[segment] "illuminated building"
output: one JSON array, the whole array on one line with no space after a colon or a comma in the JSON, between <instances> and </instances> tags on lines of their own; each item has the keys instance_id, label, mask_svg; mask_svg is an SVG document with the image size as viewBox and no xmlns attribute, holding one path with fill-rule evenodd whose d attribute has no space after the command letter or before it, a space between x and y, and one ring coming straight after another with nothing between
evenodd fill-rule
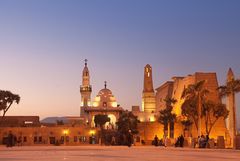
<instances>
[{"instance_id":1,"label":"illuminated building","mask_svg":"<svg viewBox=\"0 0 240 161\"><path fill-rule=\"evenodd\" d=\"M81 100L81 106L80 104L81 109L80 114L83 109L81 108L83 107L87 107L91 106L91 98L92 86L90 84L90 75L89 70L87 66L87 59L85 59L85 66L82 73L82 85L80 86Z\"/></svg>"},{"instance_id":2,"label":"illuminated building","mask_svg":"<svg viewBox=\"0 0 240 161\"><path fill-rule=\"evenodd\" d=\"M85 122L90 125L88 126L95 127L94 119L95 115L100 114L108 115L109 119L110 117L110 122L105 124L105 128L110 128L114 129L115 128L115 124L120 115L120 114L123 110L123 108L118 105L115 96L113 95L111 90L107 88L107 83L105 80L104 84L104 88L99 91L93 102L94 103L91 103L91 99L90 95L91 95L92 88L90 84L90 78L89 69L88 71L86 60L85 61L85 66L83 70L82 80L82 85L80 89L81 97L81 112L80 116L85 119Z\"/></svg>"}]
</instances>

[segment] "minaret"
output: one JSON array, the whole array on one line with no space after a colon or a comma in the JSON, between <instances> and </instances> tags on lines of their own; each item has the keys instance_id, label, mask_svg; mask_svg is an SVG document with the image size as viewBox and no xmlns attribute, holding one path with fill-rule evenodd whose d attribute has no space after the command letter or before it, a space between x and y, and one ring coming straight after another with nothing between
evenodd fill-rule
<instances>
[{"instance_id":1,"label":"minaret","mask_svg":"<svg viewBox=\"0 0 240 161\"><path fill-rule=\"evenodd\" d=\"M236 135L236 115L235 111L236 113L235 100L235 94L234 92L227 95L227 107L229 111L228 122L227 126L228 126L230 136L232 140L231 142L231 146L235 146L233 144L233 139L235 139ZM234 76L234 74L231 68L230 68L227 75L227 83L228 83L235 79Z\"/></svg>"},{"instance_id":2,"label":"minaret","mask_svg":"<svg viewBox=\"0 0 240 161\"><path fill-rule=\"evenodd\" d=\"M142 108L144 112L150 112L148 113L155 112L156 108L156 106L155 93L153 88L152 73L152 67L148 64L147 64L144 69L144 84L142 96Z\"/></svg>"},{"instance_id":3,"label":"minaret","mask_svg":"<svg viewBox=\"0 0 240 161\"><path fill-rule=\"evenodd\" d=\"M85 59L85 66L82 73L82 85L80 86L81 102L81 107L86 107L91 106L91 96L92 88L90 84L90 76L89 71L87 65L87 59Z\"/></svg>"}]
</instances>

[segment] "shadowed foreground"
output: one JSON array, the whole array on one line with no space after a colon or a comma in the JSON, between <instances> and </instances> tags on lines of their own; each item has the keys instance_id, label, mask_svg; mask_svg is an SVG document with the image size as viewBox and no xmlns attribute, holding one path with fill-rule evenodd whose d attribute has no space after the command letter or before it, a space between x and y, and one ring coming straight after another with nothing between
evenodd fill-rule
<instances>
[{"instance_id":1,"label":"shadowed foreground","mask_svg":"<svg viewBox=\"0 0 240 161\"><path fill-rule=\"evenodd\" d=\"M54 146L42 146L22 147L18 147L8 148L1 146L0 149L0 161L18 161L47 160L52 160L56 161L63 160L76 161L74 160L81 161L130 161L154 161L158 160L161 161L165 160L192 161L219 161L223 160L232 161L239 160L240 156L240 151L224 149L226 150L201 149L175 148L153 147L149 146L133 147L130 148L126 147L121 147L113 146L115 147L97 146L62 146L58 147Z\"/></svg>"}]
</instances>

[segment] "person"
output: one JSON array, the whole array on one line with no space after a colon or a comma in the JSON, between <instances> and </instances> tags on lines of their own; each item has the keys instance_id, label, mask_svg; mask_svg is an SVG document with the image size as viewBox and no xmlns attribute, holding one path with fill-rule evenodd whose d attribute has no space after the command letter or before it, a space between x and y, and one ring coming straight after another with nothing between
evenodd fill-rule
<instances>
[{"instance_id":1,"label":"person","mask_svg":"<svg viewBox=\"0 0 240 161\"><path fill-rule=\"evenodd\" d=\"M184 142L184 138L182 134L179 138L179 141L180 147L183 147Z\"/></svg>"},{"instance_id":2,"label":"person","mask_svg":"<svg viewBox=\"0 0 240 161\"><path fill-rule=\"evenodd\" d=\"M204 135L201 135L200 139L199 140L199 148L204 148L205 146L205 139Z\"/></svg>"},{"instance_id":3,"label":"person","mask_svg":"<svg viewBox=\"0 0 240 161\"><path fill-rule=\"evenodd\" d=\"M18 146L22 146L22 137L20 135L17 140L17 144Z\"/></svg>"},{"instance_id":4,"label":"person","mask_svg":"<svg viewBox=\"0 0 240 161\"><path fill-rule=\"evenodd\" d=\"M153 144L156 146L158 146L159 139L158 139L157 135L155 135Z\"/></svg>"},{"instance_id":5,"label":"person","mask_svg":"<svg viewBox=\"0 0 240 161\"><path fill-rule=\"evenodd\" d=\"M201 139L200 141L201 137L199 136L198 135L197 143L197 147L200 148L200 143Z\"/></svg>"},{"instance_id":6,"label":"person","mask_svg":"<svg viewBox=\"0 0 240 161\"><path fill-rule=\"evenodd\" d=\"M145 145L145 141L143 140L141 140L141 144L144 145Z\"/></svg>"},{"instance_id":7,"label":"person","mask_svg":"<svg viewBox=\"0 0 240 161\"><path fill-rule=\"evenodd\" d=\"M206 135L205 142L205 148L209 148L208 141L209 141L209 137L210 136Z\"/></svg>"},{"instance_id":8,"label":"person","mask_svg":"<svg viewBox=\"0 0 240 161\"><path fill-rule=\"evenodd\" d=\"M128 147L131 147L132 143L132 135L130 131L127 135L127 143Z\"/></svg>"},{"instance_id":9,"label":"person","mask_svg":"<svg viewBox=\"0 0 240 161\"><path fill-rule=\"evenodd\" d=\"M111 141L111 145L115 145L116 144L116 140L114 136L112 136Z\"/></svg>"},{"instance_id":10,"label":"person","mask_svg":"<svg viewBox=\"0 0 240 161\"><path fill-rule=\"evenodd\" d=\"M14 136L10 130L7 138L7 147L12 147L13 145L14 140Z\"/></svg>"},{"instance_id":11,"label":"person","mask_svg":"<svg viewBox=\"0 0 240 161\"><path fill-rule=\"evenodd\" d=\"M163 146L164 144L163 143L163 139L160 139L159 142L159 146Z\"/></svg>"},{"instance_id":12,"label":"person","mask_svg":"<svg viewBox=\"0 0 240 161\"><path fill-rule=\"evenodd\" d=\"M164 146L167 147L167 144L168 140L166 136L165 135L164 142Z\"/></svg>"},{"instance_id":13,"label":"person","mask_svg":"<svg viewBox=\"0 0 240 161\"><path fill-rule=\"evenodd\" d=\"M175 144L175 147L179 147L180 145L180 137L178 137Z\"/></svg>"}]
</instances>

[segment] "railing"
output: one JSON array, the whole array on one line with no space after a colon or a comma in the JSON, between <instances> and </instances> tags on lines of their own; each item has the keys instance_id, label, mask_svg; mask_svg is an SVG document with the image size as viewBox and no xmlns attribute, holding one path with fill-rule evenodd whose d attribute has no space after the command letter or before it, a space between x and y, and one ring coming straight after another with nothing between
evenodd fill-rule
<instances>
[{"instance_id":1,"label":"railing","mask_svg":"<svg viewBox=\"0 0 240 161\"><path fill-rule=\"evenodd\" d=\"M80 92L91 92L92 90L92 86L90 85L88 86L80 86Z\"/></svg>"}]
</instances>

